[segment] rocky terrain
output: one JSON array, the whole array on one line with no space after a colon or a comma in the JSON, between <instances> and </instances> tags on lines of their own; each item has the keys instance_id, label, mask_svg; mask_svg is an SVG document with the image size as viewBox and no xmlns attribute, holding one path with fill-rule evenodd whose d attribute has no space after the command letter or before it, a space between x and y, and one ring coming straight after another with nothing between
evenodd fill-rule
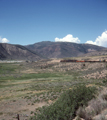
<instances>
[{"instance_id":1,"label":"rocky terrain","mask_svg":"<svg viewBox=\"0 0 107 120\"><path fill-rule=\"evenodd\" d=\"M30 45L25 46L19 45L8 44L4 43L0 43L0 59L3 60L27 60L36 61L41 59L54 58L65 58L69 57L86 56L102 55L106 55L107 53L107 49L103 47L87 44L80 44L65 42L54 42L44 41L46 42L41 42Z\"/></svg>"},{"instance_id":2,"label":"rocky terrain","mask_svg":"<svg viewBox=\"0 0 107 120\"><path fill-rule=\"evenodd\" d=\"M0 43L0 59L3 60L7 60L5 59L12 60L33 60L31 61L36 60L40 60L42 57L35 52L32 51L23 46L19 45L15 45L3 43Z\"/></svg>"},{"instance_id":3,"label":"rocky terrain","mask_svg":"<svg viewBox=\"0 0 107 120\"><path fill-rule=\"evenodd\" d=\"M92 56L98 56L107 55L107 49L103 49L105 50L95 51L93 51L83 55L84 56L89 56L87 57Z\"/></svg>"},{"instance_id":4,"label":"rocky terrain","mask_svg":"<svg viewBox=\"0 0 107 120\"><path fill-rule=\"evenodd\" d=\"M35 51L43 56L47 57L48 58L61 58L70 57L74 57L81 56L88 53L95 52L95 51L97 52L102 50L106 48L98 46L95 45L87 44L81 44L66 42L55 42L46 41L37 43L34 44L25 46L27 47L27 48L33 51Z\"/></svg>"}]
</instances>

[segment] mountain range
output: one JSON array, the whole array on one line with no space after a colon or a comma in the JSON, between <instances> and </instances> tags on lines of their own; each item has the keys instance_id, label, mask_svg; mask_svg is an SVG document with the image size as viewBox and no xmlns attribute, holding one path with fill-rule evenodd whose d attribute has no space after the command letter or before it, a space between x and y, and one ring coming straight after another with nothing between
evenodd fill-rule
<instances>
[{"instance_id":1,"label":"mountain range","mask_svg":"<svg viewBox=\"0 0 107 120\"><path fill-rule=\"evenodd\" d=\"M3 60L30 60L35 61L33 60L38 60L46 58L57 58L74 57L81 56L91 53L95 53L103 51L107 51L107 48L106 48L99 46L88 44L80 44L68 42L57 42L43 41L45 42L40 42L33 44L24 46L20 45L16 45L4 43L0 43L0 59Z\"/></svg>"},{"instance_id":2,"label":"mountain range","mask_svg":"<svg viewBox=\"0 0 107 120\"><path fill-rule=\"evenodd\" d=\"M71 57L75 57L79 56L92 52L103 51L101 50L107 49L103 47L90 44L80 44L68 42L57 42L43 41L45 42L41 42L30 45L27 45L26 47L31 50L40 54L43 56L47 57L48 58L60 58Z\"/></svg>"},{"instance_id":3,"label":"mountain range","mask_svg":"<svg viewBox=\"0 0 107 120\"><path fill-rule=\"evenodd\" d=\"M40 55L39 55L32 51L21 45L16 45L4 43L0 43L0 59L3 60L40 60L41 59Z\"/></svg>"}]
</instances>

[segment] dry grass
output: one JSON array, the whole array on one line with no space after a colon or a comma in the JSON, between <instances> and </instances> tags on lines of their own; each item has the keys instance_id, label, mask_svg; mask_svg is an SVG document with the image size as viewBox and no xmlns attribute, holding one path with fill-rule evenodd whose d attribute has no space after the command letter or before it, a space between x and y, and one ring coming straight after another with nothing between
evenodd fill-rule
<instances>
[{"instance_id":1,"label":"dry grass","mask_svg":"<svg viewBox=\"0 0 107 120\"><path fill-rule=\"evenodd\" d=\"M62 93L68 89L72 89L74 85L83 84L94 86L106 86L106 83L103 83L103 77L98 78L100 79L95 79L91 77L85 77L88 75L92 76L92 73L94 77L97 70L100 76L102 74L106 75L107 67L106 68L107 63L85 63L85 66L83 66L83 63L62 63L58 62L61 60L53 59L52 60L48 60L35 62L26 62L14 64L3 64L5 69L2 69L5 71L1 71L0 76L0 110L2 110L0 115L0 119L4 119L7 120L11 119L16 120L16 118L13 118L17 113L22 114L26 114L24 115L30 116L32 111L36 108L41 106L42 105L50 104L58 99ZM93 99L92 104L90 101L89 107L90 105L89 111L95 109L96 111L96 112L91 114L94 116L101 113L102 111L106 109L107 105L106 100L106 94L102 93L101 95L100 93L98 100ZM12 111L16 111L14 112L15 114L13 115L9 115L9 111L11 111L11 114L12 114ZM28 119L28 117L23 116L25 117L21 117L21 119ZM79 57L77 58L73 58L76 59L85 59ZM85 58L86 59L95 59L95 57L91 58ZM101 107L97 105L98 104L102 105L101 106ZM10 66L11 70L8 69ZM87 111L82 111L83 113ZM97 111L97 109L99 109L98 112ZM0 66L2 65L1 63ZM15 71L10 71L13 70ZM88 112L88 107L87 110Z\"/></svg>"},{"instance_id":2,"label":"dry grass","mask_svg":"<svg viewBox=\"0 0 107 120\"><path fill-rule=\"evenodd\" d=\"M107 96L107 89L103 89L99 94L96 99L93 99L89 102L87 107L80 107L77 112L77 115L82 118L86 120L106 120L106 116L107 114L102 114L102 110L103 111L107 109L107 99L105 99L106 97L104 96Z\"/></svg>"}]
</instances>

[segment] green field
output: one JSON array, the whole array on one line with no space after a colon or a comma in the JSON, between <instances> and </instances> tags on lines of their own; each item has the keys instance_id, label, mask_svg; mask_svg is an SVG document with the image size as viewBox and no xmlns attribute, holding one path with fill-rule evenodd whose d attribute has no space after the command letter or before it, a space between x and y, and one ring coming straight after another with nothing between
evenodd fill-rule
<instances>
[{"instance_id":1,"label":"green field","mask_svg":"<svg viewBox=\"0 0 107 120\"><path fill-rule=\"evenodd\" d=\"M76 86L81 85L89 86L102 89L102 88L106 87L107 82L105 78L94 79L94 78L87 79L82 76L90 74L97 71L101 72L102 70L106 70L106 63L100 63L102 64L98 67L97 63L85 63L85 67L82 63L58 63L34 62L32 63L0 63L0 105L2 105L0 109L1 109L0 115L1 119L7 120L15 120L16 114L20 114L21 119L30 118L30 116L34 115L36 108L51 104L55 103L60 97L60 96L68 90L73 90ZM95 66L96 64L96 68L94 67L90 69L90 66ZM11 107L8 111L7 107L10 107L11 103ZM27 114L29 115L27 116L23 116ZM13 115L11 117L10 113L11 114Z\"/></svg>"}]
</instances>

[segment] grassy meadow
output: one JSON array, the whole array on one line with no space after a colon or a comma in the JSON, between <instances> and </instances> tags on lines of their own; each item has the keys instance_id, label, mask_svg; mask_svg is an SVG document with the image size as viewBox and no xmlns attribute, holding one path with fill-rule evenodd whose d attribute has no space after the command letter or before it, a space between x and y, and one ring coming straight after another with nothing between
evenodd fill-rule
<instances>
[{"instance_id":1,"label":"grassy meadow","mask_svg":"<svg viewBox=\"0 0 107 120\"><path fill-rule=\"evenodd\" d=\"M44 115L43 110L44 108L44 111L50 111L49 108L45 107L41 108L43 106L47 106L51 108L52 110L51 114L55 114L53 109L52 106L56 107L56 101L58 101L68 90L68 93L72 94L74 94L69 92L79 86L85 86L98 89L97 91L100 91L106 88L107 83L106 74L107 67L107 63L60 63L59 61L49 60L45 61L32 62L14 63L0 63L0 120L16 120L17 118L17 114L19 114L21 120L25 119L38 120L43 118L44 120L48 118L43 116L41 118L40 114ZM80 103L78 103L78 107L76 107L74 112L75 114L73 118L69 118L69 116L60 119L62 120L74 119L77 115L76 112L79 108ZM61 118L59 117L55 118L51 118L50 114L50 120L59 119ZM91 95L88 91L85 97ZM68 113L69 111L72 108L68 108ZM61 114L62 115L64 113L58 113L59 115ZM38 116L39 113L39 117L34 117L37 115ZM75 94L77 98L79 99L76 94ZM80 115L81 116L79 111L78 115ZM87 100L87 101L92 99L92 98ZM62 101L63 103L62 99L58 104ZM81 88L79 88L80 90L81 92ZM84 88L85 90L88 88ZM62 104L58 107L62 106ZM71 115L72 117L71 113L68 115ZM83 94L82 92L79 93ZM96 114L92 115L95 116ZM65 113L66 114L67 110Z\"/></svg>"}]
</instances>

